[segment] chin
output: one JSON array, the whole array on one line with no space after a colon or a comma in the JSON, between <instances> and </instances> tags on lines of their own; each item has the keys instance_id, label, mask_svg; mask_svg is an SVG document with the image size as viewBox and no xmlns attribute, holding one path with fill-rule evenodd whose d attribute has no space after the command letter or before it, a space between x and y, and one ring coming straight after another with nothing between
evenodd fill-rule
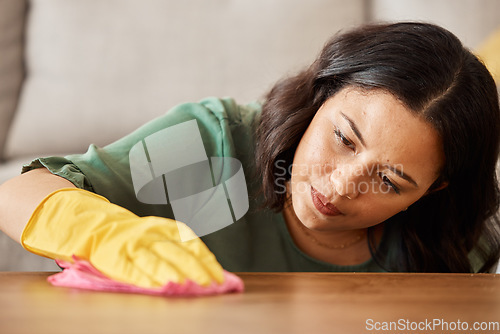
<instances>
[{"instance_id":1,"label":"chin","mask_svg":"<svg viewBox=\"0 0 500 334\"><path fill-rule=\"evenodd\" d=\"M318 216L316 212L310 211L303 215L297 215L301 223L309 229L315 231L330 231L336 229L337 227L335 223L331 221L327 220L323 216Z\"/></svg>"}]
</instances>

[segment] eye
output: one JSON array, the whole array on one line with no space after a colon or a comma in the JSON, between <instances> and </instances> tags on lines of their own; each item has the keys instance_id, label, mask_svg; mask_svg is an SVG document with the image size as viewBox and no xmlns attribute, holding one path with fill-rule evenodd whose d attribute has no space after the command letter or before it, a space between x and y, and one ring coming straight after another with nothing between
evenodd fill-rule
<instances>
[{"instance_id":1,"label":"eye","mask_svg":"<svg viewBox=\"0 0 500 334\"><path fill-rule=\"evenodd\" d=\"M400 190L385 174L379 173L379 176L384 184L391 188L396 194L400 194Z\"/></svg>"},{"instance_id":2,"label":"eye","mask_svg":"<svg viewBox=\"0 0 500 334\"><path fill-rule=\"evenodd\" d=\"M355 146L340 130L336 129L335 128L334 132L337 138L341 144L350 149L353 151L355 151Z\"/></svg>"}]
</instances>

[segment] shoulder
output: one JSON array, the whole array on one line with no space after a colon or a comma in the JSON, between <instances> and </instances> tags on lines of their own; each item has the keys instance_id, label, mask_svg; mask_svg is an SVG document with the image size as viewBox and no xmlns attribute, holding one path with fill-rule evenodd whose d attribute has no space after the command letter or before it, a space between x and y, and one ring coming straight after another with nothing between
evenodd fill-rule
<instances>
[{"instance_id":1,"label":"shoulder","mask_svg":"<svg viewBox=\"0 0 500 334\"><path fill-rule=\"evenodd\" d=\"M254 102L246 104L240 104L234 99L229 97L223 98L209 97L195 103L186 103L180 104L169 110L165 116L166 118L179 117L182 119L195 118L201 122L212 123L210 122L227 123L228 126L241 125L246 125L250 126L257 121L260 116L261 110L261 104L258 102Z\"/></svg>"},{"instance_id":2,"label":"shoulder","mask_svg":"<svg viewBox=\"0 0 500 334\"><path fill-rule=\"evenodd\" d=\"M164 129L172 126L190 121L197 126L206 150L209 156L223 156L236 157L235 155L250 144L254 142L254 135L260 119L261 109L261 105L257 102L246 104L239 104L232 98L223 98L209 97L195 103L185 103L178 105L171 109L157 121L158 127ZM196 123L192 122L195 119Z\"/></svg>"},{"instance_id":3,"label":"shoulder","mask_svg":"<svg viewBox=\"0 0 500 334\"><path fill-rule=\"evenodd\" d=\"M210 97L197 102L191 102L179 104L171 108L164 114L150 121L126 136L107 146L108 150L130 151L131 147L143 141L147 142L158 139L169 142L173 140L180 144L189 138L201 136L208 153L219 157L218 151L226 144L233 144L233 134L241 132L253 133L258 121L261 109L259 103L253 103L245 105L238 104L233 98L222 98Z\"/></svg>"}]
</instances>

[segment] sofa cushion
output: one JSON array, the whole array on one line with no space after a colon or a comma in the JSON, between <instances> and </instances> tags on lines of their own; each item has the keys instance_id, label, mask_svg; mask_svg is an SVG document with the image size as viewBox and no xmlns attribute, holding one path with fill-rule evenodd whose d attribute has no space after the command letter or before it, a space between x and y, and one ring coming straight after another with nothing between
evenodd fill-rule
<instances>
[{"instance_id":1,"label":"sofa cushion","mask_svg":"<svg viewBox=\"0 0 500 334\"><path fill-rule=\"evenodd\" d=\"M212 95L236 97L240 103L258 99L279 77L308 63L315 57L328 37L340 29L361 23L364 18L363 0L350 1L334 0L254 0L250 1L206 0L167 1L161 0L32 0L27 30L27 50L26 57L28 72L19 107L8 141L6 152L9 158L55 151L79 152L85 150L89 143L104 145L122 136L148 120L161 114L177 103L196 100Z\"/></svg>"},{"instance_id":2,"label":"sofa cushion","mask_svg":"<svg viewBox=\"0 0 500 334\"><path fill-rule=\"evenodd\" d=\"M0 48L1 52L0 61L0 160L3 156L5 140L17 105L18 98L22 83L24 69L23 66L23 37L26 7L26 2L22 0L4 0L0 2Z\"/></svg>"}]
</instances>

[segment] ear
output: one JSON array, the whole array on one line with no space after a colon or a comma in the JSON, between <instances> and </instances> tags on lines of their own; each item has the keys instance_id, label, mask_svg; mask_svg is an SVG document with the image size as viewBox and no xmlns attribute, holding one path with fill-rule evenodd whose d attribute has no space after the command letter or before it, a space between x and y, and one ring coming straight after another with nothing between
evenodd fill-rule
<instances>
[{"instance_id":1,"label":"ear","mask_svg":"<svg viewBox=\"0 0 500 334\"><path fill-rule=\"evenodd\" d=\"M443 181L437 186L432 185L427 191L424 195L424 196L441 190L447 187L450 184L446 181Z\"/></svg>"}]
</instances>

